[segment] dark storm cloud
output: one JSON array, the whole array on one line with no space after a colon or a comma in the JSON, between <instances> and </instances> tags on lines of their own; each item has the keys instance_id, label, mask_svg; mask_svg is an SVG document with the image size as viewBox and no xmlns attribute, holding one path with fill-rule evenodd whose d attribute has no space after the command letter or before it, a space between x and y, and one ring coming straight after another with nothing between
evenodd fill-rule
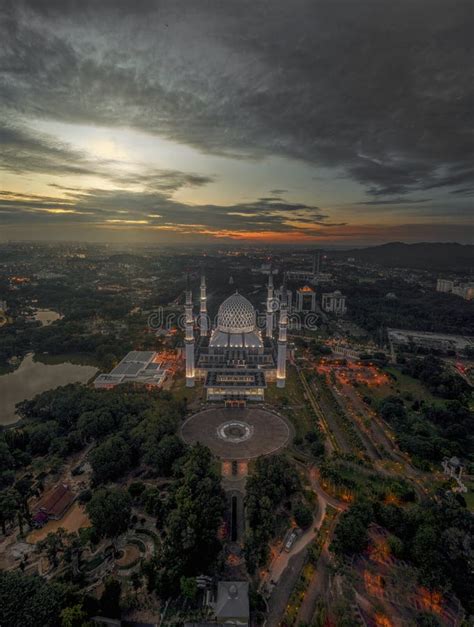
<instances>
[{"instance_id":1,"label":"dark storm cloud","mask_svg":"<svg viewBox=\"0 0 474 627\"><path fill-rule=\"evenodd\" d=\"M474 105L474 13L471 0L399 0L319 1L255 0L140 2L67 2L11 2L3 20L1 101L6 109L63 121L131 126L196 147L205 152L252 158L279 155L337 169L363 184L372 196L401 195L414 190L465 187L474 180L472 121Z\"/></svg>"}]
</instances>

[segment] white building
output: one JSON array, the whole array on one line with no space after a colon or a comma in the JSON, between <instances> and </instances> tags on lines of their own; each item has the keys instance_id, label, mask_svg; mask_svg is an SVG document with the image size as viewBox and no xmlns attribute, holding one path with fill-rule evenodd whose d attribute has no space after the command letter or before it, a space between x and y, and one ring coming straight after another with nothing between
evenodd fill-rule
<instances>
[{"instance_id":1,"label":"white building","mask_svg":"<svg viewBox=\"0 0 474 627\"><path fill-rule=\"evenodd\" d=\"M469 301L474 299L474 284L462 284L453 287L452 292L453 294L461 297L464 299Z\"/></svg>"},{"instance_id":2,"label":"white building","mask_svg":"<svg viewBox=\"0 0 474 627\"><path fill-rule=\"evenodd\" d=\"M437 282L436 291L441 292L448 293L452 292L453 287L455 283L451 280L444 279L438 278Z\"/></svg>"},{"instance_id":3,"label":"white building","mask_svg":"<svg viewBox=\"0 0 474 627\"><path fill-rule=\"evenodd\" d=\"M267 297L267 304L265 334L258 328L255 309L247 299L237 292L228 297L219 307L216 326L212 329L209 321L204 330L201 322L200 336L196 338L193 327L192 304L192 295L190 290L186 290L186 335L185 339L186 385L192 387L196 378L204 380L208 400L241 401L263 401L266 382L277 380L278 387L284 387L286 378L286 333L287 315L286 300L281 299L279 322L279 336L277 341L273 338L274 320L274 306L273 277L270 273ZM206 311L206 295L201 281L200 316Z\"/></svg>"},{"instance_id":4,"label":"white building","mask_svg":"<svg viewBox=\"0 0 474 627\"><path fill-rule=\"evenodd\" d=\"M116 367L108 374L102 374L97 377L94 382L94 387L98 389L102 388L109 389L113 388L117 385L125 383L136 383L145 385L151 387L161 387L167 375L167 371L159 357L158 353L151 351L132 351L126 355Z\"/></svg>"},{"instance_id":5,"label":"white building","mask_svg":"<svg viewBox=\"0 0 474 627\"><path fill-rule=\"evenodd\" d=\"M398 346L407 347L411 345L423 347L429 349L436 349L442 352L451 351L458 353L462 353L469 349L474 349L474 337L450 334L446 334L418 331L387 328L387 333L389 342L392 348Z\"/></svg>"},{"instance_id":6,"label":"white building","mask_svg":"<svg viewBox=\"0 0 474 627\"><path fill-rule=\"evenodd\" d=\"M438 278L436 287L436 291L446 293L451 293L464 299L469 301L474 299L474 283L463 283L457 284L452 280Z\"/></svg>"},{"instance_id":7,"label":"white building","mask_svg":"<svg viewBox=\"0 0 474 627\"><path fill-rule=\"evenodd\" d=\"M346 313L346 296L341 293L341 292L337 290L331 293L324 293L322 296L322 309L326 312L334 313L338 315L342 315Z\"/></svg>"}]
</instances>

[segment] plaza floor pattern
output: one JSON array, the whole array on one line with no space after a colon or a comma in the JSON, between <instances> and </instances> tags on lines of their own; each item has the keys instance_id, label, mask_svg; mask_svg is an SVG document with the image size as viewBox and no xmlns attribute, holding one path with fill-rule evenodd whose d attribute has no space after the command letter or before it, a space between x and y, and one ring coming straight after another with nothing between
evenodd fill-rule
<instances>
[{"instance_id":1,"label":"plaza floor pattern","mask_svg":"<svg viewBox=\"0 0 474 627\"><path fill-rule=\"evenodd\" d=\"M275 452L287 445L292 435L292 430L288 422L281 417L267 410L258 408L222 408L210 408L197 413L188 418L183 424L181 430L181 435L186 444L193 444L199 442L209 447L214 454L225 460L251 459L263 455L267 455Z\"/></svg>"}]
</instances>

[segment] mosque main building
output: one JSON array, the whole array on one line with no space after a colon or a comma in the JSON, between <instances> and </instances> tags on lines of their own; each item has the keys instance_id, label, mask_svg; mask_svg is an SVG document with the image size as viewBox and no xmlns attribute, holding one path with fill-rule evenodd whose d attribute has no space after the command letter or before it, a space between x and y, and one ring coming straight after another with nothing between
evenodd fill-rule
<instances>
[{"instance_id":1,"label":"mosque main building","mask_svg":"<svg viewBox=\"0 0 474 627\"><path fill-rule=\"evenodd\" d=\"M198 336L195 338L192 293L188 281L185 303L185 340L186 386L193 387L196 378L203 380L209 401L263 401L265 389L269 381L276 381L277 387L284 387L286 378L287 333L288 319L288 303L285 281L277 299L274 294L273 277L270 272L268 284L264 334L258 327L256 311L251 303L243 296L237 292L228 297L219 307L216 326L212 329L207 312L206 280L201 276ZM275 315L278 310L278 339L274 338Z\"/></svg>"}]
</instances>

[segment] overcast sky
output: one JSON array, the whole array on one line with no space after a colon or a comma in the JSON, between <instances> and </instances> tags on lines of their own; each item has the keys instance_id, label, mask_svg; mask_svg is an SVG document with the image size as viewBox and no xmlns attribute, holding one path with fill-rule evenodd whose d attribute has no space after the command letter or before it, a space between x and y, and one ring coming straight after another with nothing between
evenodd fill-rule
<instances>
[{"instance_id":1,"label":"overcast sky","mask_svg":"<svg viewBox=\"0 0 474 627\"><path fill-rule=\"evenodd\" d=\"M2 11L0 41L0 239L51 239L182 242L371 243L397 240L474 242L474 12L472 0L153 0L30 0L0 0Z\"/></svg>"}]
</instances>

